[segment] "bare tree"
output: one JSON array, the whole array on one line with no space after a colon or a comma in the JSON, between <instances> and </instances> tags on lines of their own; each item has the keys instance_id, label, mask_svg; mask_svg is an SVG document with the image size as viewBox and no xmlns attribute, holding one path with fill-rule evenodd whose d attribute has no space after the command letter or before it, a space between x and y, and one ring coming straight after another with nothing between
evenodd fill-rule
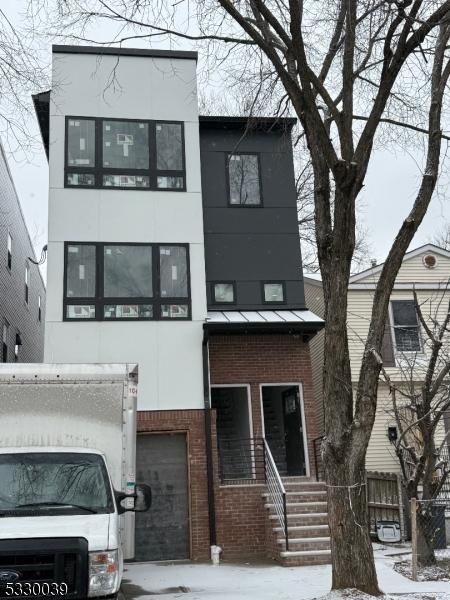
<instances>
[{"instance_id":1,"label":"bare tree","mask_svg":"<svg viewBox=\"0 0 450 600\"><path fill-rule=\"evenodd\" d=\"M434 235L432 239L432 243L450 252L450 221L447 221L438 232Z\"/></svg>"},{"instance_id":2,"label":"bare tree","mask_svg":"<svg viewBox=\"0 0 450 600\"><path fill-rule=\"evenodd\" d=\"M416 292L414 292L414 303L419 323L425 336L420 352L405 353L399 360L400 376L399 381L393 381L382 366L382 377L389 387L392 400L391 412L397 426L398 436L393 443L401 468L405 488L408 499L417 498L421 487L423 500L432 500L438 496L450 476L450 465L448 461L448 448L450 432L446 432L445 416L450 407L450 319L448 286L450 279L444 291L420 303ZM435 564L432 531L428 524L429 519L428 508L418 512L418 552L419 562L424 565ZM423 352L428 357L423 360ZM409 335L406 329L404 335Z\"/></svg>"},{"instance_id":3,"label":"bare tree","mask_svg":"<svg viewBox=\"0 0 450 600\"><path fill-rule=\"evenodd\" d=\"M26 26L16 23L8 14L8 9L4 6L0 11L0 134L10 151L14 152L20 158L41 145L38 138L31 133L29 126L33 110L31 94L48 86L48 76L46 66L41 59L37 42L35 38L32 22L28 22Z\"/></svg>"},{"instance_id":4,"label":"bare tree","mask_svg":"<svg viewBox=\"0 0 450 600\"><path fill-rule=\"evenodd\" d=\"M380 0L345 0L316 2L312 0L203 0L169 3L159 0L59 0L59 22L79 29L78 39L89 40L89 28L100 18L123 28L111 42L120 44L134 38L179 41L208 45L205 62L208 67L229 65L228 71L253 72L264 94L278 94L279 114L292 109L301 124L313 170L315 235L324 293L326 326L325 331L324 397L326 434L322 449L327 480L333 569L333 589L353 587L377 595L379 591L370 538L365 493L365 455L375 419L380 368L379 358L390 295L404 255L426 213L438 179L443 138L441 119L450 67L448 53L450 0L397 0L388 3ZM356 241L356 208L376 143L394 143L401 131L422 136L425 145L424 166L416 196L394 240L376 285L372 313L355 398L352 391L347 329L347 291Z\"/></svg>"}]
</instances>

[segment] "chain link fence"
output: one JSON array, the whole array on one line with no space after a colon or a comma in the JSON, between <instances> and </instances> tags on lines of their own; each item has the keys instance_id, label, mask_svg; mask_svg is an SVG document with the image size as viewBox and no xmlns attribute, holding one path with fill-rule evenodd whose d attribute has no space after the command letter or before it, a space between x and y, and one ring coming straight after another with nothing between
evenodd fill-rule
<instances>
[{"instance_id":1,"label":"chain link fence","mask_svg":"<svg viewBox=\"0 0 450 600\"><path fill-rule=\"evenodd\" d=\"M411 574L413 580L417 581L419 570L425 568L432 568L439 564L439 559L450 565L450 498L441 497L433 500L426 500L412 499L411 504L411 522L412 556Z\"/></svg>"}]
</instances>

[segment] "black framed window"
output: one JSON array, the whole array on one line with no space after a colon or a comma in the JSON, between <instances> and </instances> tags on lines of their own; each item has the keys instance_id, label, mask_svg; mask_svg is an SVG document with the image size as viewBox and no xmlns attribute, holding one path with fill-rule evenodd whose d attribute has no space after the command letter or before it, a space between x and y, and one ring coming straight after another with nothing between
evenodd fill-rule
<instances>
[{"instance_id":1,"label":"black framed window","mask_svg":"<svg viewBox=\"0 0 450 600\"><path fill-rule=\"evenodd\" d=\"M240 206L258 206L262 204L259 158L258 154L246 154L240 153L238 154L231 154L227 156L229 196L229 204Z\"/></svg>"},{"instance_id":2,"label":"black framed window","mask_svg":"<svg viewBox=\"0 0 450 600\"><path fill-rule=\"evenodd\" d=\"M9 270L11 270L12 266L12 238L10 232L8 232L7 237L7 265Z\"/></svg>"},{"instance_id":3,"label":"black framed window","mask_svg":"<svg viewBox=\"0 0 450 600\"><path fill-rule=\"evenodd\" d=\"M235 286L234 282L213 282L212 285L212 299L214 303L219 304L231 304L235 303L236 299L235 290Z\"/></svg>"},{"instance_id":4,"label":"black framed window","mask_svg":"<svg viewBox=\"0 0 450 600\"><path fill-rule=\"evenodd\" d=\"M29 294L30 276L30 267L28 263L25 266L25 301L28 305L29 298Z\"/></svg>"},{"instance_id":5,"label":"black framed window","mask_svg":"<svg viewBox=\"0 0 450 600\"><path fill-rule=\"evenodd\" d=\"M42 318L42 310L41 299L41 295L39 295L38 298L38 321L41 322Z\"/></svg>"},{"instance_id":6,"label":"black framed window","mask_svg":"<svg viewBox=\"0 0 450 600\"><path fill-rule=\"evenodd\" d=\"M414 300L396 300L391 302L396 350L399 352L421 352L421 347L419 326Z\"/></svg>"},{"instance_id":7,"label":"black framed window","mask_svg":"<svg viewBox=\"0 0 450 600\"><path fill-rule=\"evenodd\" d=\"M186 186L184 139L184 123L178 122L120 119L105 119L85 117L66 117L66 143L65 186L83 188L137 189L148 190L169 190L184 191Z\"/></svg>"},{"instance_id":8,"label":"black framed window","mask_svg":"<svg viewBox=\"0 0 450 600\"><path fill-rule=\"evenodd\" d=\"M2 354L1 358L3 363L7 363L8 361L8 355L9 333L9 323L5 320L3 324L2 331Z\"/></svg>"},{"instance_id":9,"label":"black framed window","mask_svg":"<svg viewBox=\"0 0 450 600\"><path fill-rule=\"evenodd\" d=\"M22 341L21 336L19 332L17 332L16 335L14 349L14 362L19 362L19 357L20 349L22 345Z\"/></svg>"},{"instance_id":10,"label":"black framed window","mask_svg":"<svg viewBox=\"0 0 450 600\"><path fill-rule=\"evenodd\" d=\"M74 242L65 244L64 320L127 320L190 319L191 309L189 271L189 258L188 245L172 244L147 244L125 243L119 244Z\"/></svg>"},{"instance_id":11,"label":"black framed window","mask_svg":"<svg viewBox=\"0 0 450 600\"><path fill-rule=\"evenodd\" d=\"M285 289L284 282L263 282L263 299L265 303L285 303Z\"/></svg>"}]
</instances>

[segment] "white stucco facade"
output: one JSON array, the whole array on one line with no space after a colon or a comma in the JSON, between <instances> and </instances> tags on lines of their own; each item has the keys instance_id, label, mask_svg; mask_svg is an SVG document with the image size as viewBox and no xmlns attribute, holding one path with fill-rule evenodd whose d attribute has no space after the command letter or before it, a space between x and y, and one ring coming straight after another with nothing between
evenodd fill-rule
<instances>
[{"instance_id":1,"label":"white stucco facade","mask_svg":"<svg viewBox=\"0 0 450 600\"><path fill-rule=\"evenodd\" d=\"M50 106L50 173L47 310L46 315L45 362L137 362L139 366L139 389L138 406L139 410L200 409L203 404L202 347L203 324L206 314L205 272L196 76L196 62L194 58L98 55L59 52L53 55L53 81ZM71 322L63 321L64 262L64 242L147 243L189 244L192 321L101 321ZM65 116L114 118L123 119L182 121L184 125L186 176L186 191L157 191L102 189L77 189L64 187Z\"/></svg>"}]
</instances>

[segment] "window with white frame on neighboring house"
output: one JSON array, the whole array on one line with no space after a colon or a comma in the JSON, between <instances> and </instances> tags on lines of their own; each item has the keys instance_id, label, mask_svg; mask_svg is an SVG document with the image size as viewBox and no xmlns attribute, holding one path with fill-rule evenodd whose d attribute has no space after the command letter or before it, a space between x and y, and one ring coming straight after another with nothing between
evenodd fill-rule
<instances>
[{"instance_id":1,"label":"window with white frame on neighboring house","mask_svg":"<svg viewBox=\"0 0 450 600\"><path fill-rule=\"evenodd\" d=\"M229 154L227 158L228 181L229 191L229 204L237 206L257 206L261 205L261 188L260 179L259 154L247 154L239 153L237 154Z\"/></svg>"},{"instance_id":2,"label":"window with white frame on neighboring house","mask_svg":"<svg viewBox=\"0 0 450 600\"><path fill-rule=\"evenodd\" d=\"M186 190L186 181L184 147L184 126L182 122L171 122L142 120L108 119L77 117L66 117L66 142L65 187L125 189L170 190L182 191Z\"/></svg>"},{"instance_id":3,"label":"window with white frame on neighboring house","mask_svg":"<svg viewBox=\"0 0 450 600\"><path fill-rule=\"evenodd\" d=\"M30 276L30 267L28 263L25 266L25 301L28 305L29 298L29 294Z\"/></svg>"},{"instance_id":4,"label":"window with white frame on neighboring house","mask_svg":"<svg viewBox=\"0 0 450 600\"><path fill-rule=\"evenodd\" d=\"M95 243L74 243L65 243L64 320L139 320L190 319L189 253L187 245L171 244L145 244L129 243L117 244Z\"/></svg>"},{"instance_id":5,"label":"window with white frame on neighboring house","mask_svg":"<svg viewBox=\"0 0 450 600\"><path fill-rule=\"evenodd\" d=\"M3 363L9 362L8 361L8 355L9 333L9 324L5 319L3 324L2 331L2 354L1 358Z\"/></svg>"},{"instance_id":6,"label":"window with white frame on neighboring house","mask_svg":"<svg viewBox=\"0 0 450 600\"><path fill-rule=\"evenodd\" d=\"M419 323L414 300L396 300L391 302L394 335L395 343L396 352L421 352L421 345Z\"/></svg>"},{"instance_id":7,"label":"window with white frame on neighboring house","mask_svg":"<svg viewBox=\"0 0 450 600\"><path fill-rule=\"evenodd\" d=\"M12 266L12 238L10 232L8 232L7 237L7 265L9 270L11 270Z\"/></svg>"},{"instance_id":8,"label":"window with white frame on neighboring house","mask_svg":"<svg viewBox=\"0 0 450 600\"><path fill-rule=\"evenodd\" d=\"M19 332L17 332L16 335L14 349L14 362L19 362L19 357L20 349L22 345L22 341L21 336Z\"/></svg>"}]
</instances>

